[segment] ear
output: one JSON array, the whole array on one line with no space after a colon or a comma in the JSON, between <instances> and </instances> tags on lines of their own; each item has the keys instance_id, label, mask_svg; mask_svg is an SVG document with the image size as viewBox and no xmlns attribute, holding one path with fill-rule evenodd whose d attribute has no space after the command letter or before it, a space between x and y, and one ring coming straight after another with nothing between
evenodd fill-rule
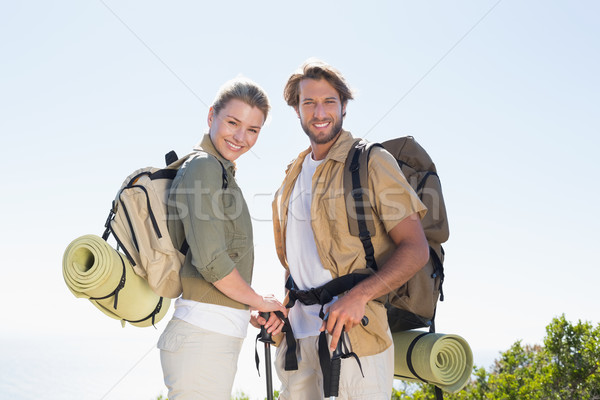
<instances>
[{"instance_id":1,"label":"ear","mask_svg":"<svg viewBox=\"0 0 600 400\"><path fill-rule=\"evenodd\" d=\"M346 115L346 107L348 103L347 99L342 105L342 117L345 117Z\"/></svg>"},{"instance_id":2,"label":"ear","mask_svg":"<svg viewBox=\"0 0 600 400\"><path fill-rule=\"evenodd\" d=\"M299 118L300 118L299 107L297 106L295 106L294 109L298 117Z\"/></svg>"},{"instance_id":3,"label":"ear","mask_svg":"<svg viewBox=\"0 0 600 400\"><path fill-rule=\"evenodd\" d=\"M209 110L208 116L207 118L207 122L210 129L211 126L213 121L214 115L214 110L212 106L211 106Z\"/></svg>"}]
</instances>

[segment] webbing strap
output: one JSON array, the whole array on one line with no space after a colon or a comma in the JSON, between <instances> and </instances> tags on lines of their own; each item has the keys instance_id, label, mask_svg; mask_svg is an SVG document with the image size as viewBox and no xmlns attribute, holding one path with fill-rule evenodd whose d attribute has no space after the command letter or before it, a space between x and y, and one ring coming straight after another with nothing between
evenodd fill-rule
<instances>
[{"instance_id":1,"label":"webbing strap","mask_svg":"<svg viewBox=\"0 0 600 400\"><path fill-rule=\"evenodd\" d=\"M152 324L155 328L156 330L155 324L155 320L156 316L160 311L162 307L163 301L163 297L160 297L160 298L154 310L147 316L141 319L133 321L131 320L123 320L132 323L137 323L142 322L150 318L152 319Z\"/></svg>"},{"instance_id":2,"label":"webbing strap","mask_svg":"<svg viewBox=\"0 0 600 400\"><path fill-rule=\"evenodd\" d=\"M182 245L179 250L181 254L186 255L189 249L189 245L186 239L185 238L182 244Z\"/></svg>"},{"instance_id":3,"label":"webbing strap","mask_svg":"<svg viewBox=\"0 0 600 400\"><path fill-rule=\"evenodd\" d=\"M438 274L440 277L439 292L440 290L440 301L444 301L443 284L445 278L443 264L435 250L430 246L429 248L430 258L432 262L434 269L432 276L434 280ZM443 253L443 248L441 248L441 249Z\"/></svg>"},{"instance_id":4,"label":"webbing strap","mask_svg":"<svg viewBox=\"0 0 600 400\"><path fill-rule=\"evenodd\" d=\"M423 337L431 333L429 332L424 332L413 339L413 340L409 346L407 352L406 359L407 365L411 373L418 379L426 383L430 383L428 381L419 376L415 369L414 368L412 361L412 354L417 342Z\"/></svg>"},{"instance_id":5,"label":"webbing strap","mask_svg":"<svg viewBox=\"0 0 600 400\"><path fill-rule=\"evenodd\" d=\"M120 261L121 259L123 269L121 278L118 285L112 292L105 296L101 297L89 298L89 300L102 300L110 297L114 295L114 302L113 307L116 311L118 304L118 295L120 291L124 288L126 281L126 267L122 256L119 256ZM141 319L133 321L124 319L125 322L135 323L142 322L152 317L152 325L155 326L155 316L161 311L163 301L163 297L160 297L156 307L149 315Z\"/></svg>"},{"instance_id":6,"label":"webbing strap","mask_svg":"<svg viewBox=\"0 0 600 400\"><path fill-rule=\"evenodd\" d=\"M118 303L118 295L121 289L123 289L125 285L126 279L126 269L125 264L121 256L119 256L120 261L121 259L123 269L122 270L122 274L119 282L117 286L112 292L107 295L102 297L98 297L94 298L90 297L89 300L102 300L110 297L114 295L114 302L113 307L116 311Z\"/></svg>"},{"instance_id":7,"label":"webbing strap","mask_svg":"<svg viewBox=\"0 0 600 400\"><path fill-rule=\"evenodd\" d=\"M344 331L340 336L337 348L332 358L330 355L326 332L321 332L318 341L318 351L321 370L323 377L323 383L324 397L338 396L341 363L341 359L353 357L358 364L361 374L364 379L364 374L362 369L362 365L356 353L350 351L344 339Z\"/></svg>"},{"instance_id":8,"label":"webbing strap","mask_svg":"<svg viewBox=\"0 0 600 400\"><path fill-rule=\"evenodd\" d=\"M326 319L323 310L324 305L328 304L333 298L351 289L360 282L370 276L369 274L352 273L335 278L320 287L304 290L299 290L295 284L291 275L289 277L286 283L289 301L286 307L291 308L298 301L305 305L321 304L321 308L319 313L320 319ZM340 360L351 357L355 358L357 362L362 375L364 376L361 363L358 357L355 353L350 351L347 345L343 339L343 331L338 343L338 347L344 346L343 350L337 351L333 359L331 358L327 341L327 335L324 331L320 333L318 341L318 349L319 361L323 378L324 397L337 396L339 386ZM289 348L289 343L286 355L286 366L288 362ZM297 366L296 356L294 351L293 358Z\"/></svg>"},{"instance_id":9,"label":"webbing strap","mask_svg":"<svg viewBox=\"0 0 600 400\"><path fill-rule=\"evenodd\" d=\"M296 354L296 350L297 346L295 337L292 330L291 325L287 317L285 317L283 313L279 311L274 312L284 323L284 327L283 325L282 331L284 334L287 346L284 362L284 370L287 371L298 370L298 364ZM262 332L257 335L255 343L255 362L258 371L259 369L259 359L257 350L256 346L257 342L261 336ZM260 377L260 371L259 374Z\"/></svg>"},{"instance_id":10,"label":"webbing strap","mask_svg":"<svg viewBox=\"0 0 600 400\"><path fill-rule=\"evenodd\" d=\"M279 311L273 312L284 322L284 326L281 331L285 334L285 338L287 347L284 364L284 370L288 371L297 370L298 368L296 353L296 340L294 336L288 319ZM257 347L257 341L262 337L262 332L259 332L255 340L255 361L256 367L260 377L259 365L260 361L258 354Z\"/></svg>"},{"instance_id":11,"label":"webbing strap","mask_svg":"<svg viewBox=\"0 0 600 400\"><path fill-rule=\"evenodd\" d=\"M374 250L371 239L371 233L367 226L365 208L364 191L361 184L360 173L360 166L359 159L361 155L366 149L366 142L360 142L355 148L350 164L349 169L351 173L352 181L352 188L351 195L354 201L356 216L359 232L359 237L365 251L366 266L377 270L377 267L374 254ZM366 201L370 201L368 197Z\"/></svg>"},{"instance_id":12,"label":"webbing strap","mask_svg":"<svg viewBox=\"0 0 600 400\"><path fill-rule=\"evenodd\" d=\"M296 342L291 325L288 319L280 312L276 311L276 315L280 317L284 322L284 326L282 330L285 336L287 347L285 358L284 370L288 371L297 370L298 368L298 364L296 354Z\"/></svg>"},{"instance_id":13,"label":"webbing strap","mask_svg":"<svg viewBox=\"0 0 600 400\"><path fill-rule=\"evenodd\" d=\"M420 380L425 383L431 383L419 376L414 368L412 361L412 354L417 342L423 337L433 332L429 332L425 332L415 337L409 346L407 353L406 359L408 368L414 376ZM434 385L434 389L436 397L436 400L443 400L443 394L440 388Z\"/></svg>"},{"instance_id":14,"label":"webbing strap","mask_svg":"<svg viewBox=\"0 0 600 400\"><path fill-rule=\"evenodd\" d=\"M349 274L337 277L319 287L306 290L297 290L291 274L286 283L286 288L289 292L289 300L287 308L291 308L298 301L305 305L310 305L319 304L323 306L331 301L335 297L351 289L363 280L370 276L370 274L366 274L354 272Z\"/></svg>"}]
</instances>

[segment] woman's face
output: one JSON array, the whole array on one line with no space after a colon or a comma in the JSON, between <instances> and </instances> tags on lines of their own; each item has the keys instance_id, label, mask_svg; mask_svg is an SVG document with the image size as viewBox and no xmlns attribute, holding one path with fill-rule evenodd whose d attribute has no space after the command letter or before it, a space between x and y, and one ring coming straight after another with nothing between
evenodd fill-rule
<instances>
[{"instance_id":1,"label":"woman's face","mask_svg":"<svg viewBox=\"0 0 600 400\"><path fill-rule=\"evenodd\" d=\"M218 152L226 159L230 161L234 161L243 154L253 147L257 140L259 133L264 122L264 115L262 111L256 107L252 107L243 101L236 99L232 99L216 114L211 106L208 116L209 133L212 141Z\"/></svg>"}]
</instances>

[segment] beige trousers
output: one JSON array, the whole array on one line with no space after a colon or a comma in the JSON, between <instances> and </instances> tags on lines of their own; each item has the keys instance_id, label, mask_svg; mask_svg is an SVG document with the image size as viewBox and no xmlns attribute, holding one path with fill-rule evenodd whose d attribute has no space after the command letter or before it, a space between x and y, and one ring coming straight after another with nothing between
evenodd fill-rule
<instances>
[{"instance_id":1,"label":"beige trousers","mask_svg":"<svg viewBox=\"0 0 600 400\"><path fill-rule=\"evenodd\" d=\"M230 400L233 383L237 368L238 357L243 343L243 339L208 331L178 319L174 318L168 324L158 342L165 385L168 387L168 400Z\"/></svg>"},{"instance_id":2,"label":"beige trousers","mask_svg":"<svg viewBox=\"0 0 600 400\"><path fill-rule=\"evenodd\" d=\"M394 368L394 350L393 345L377 355L361 357L360 360L362 367L364 378L355 359L351 357L341 360L339 391L337 399L370 400L390 400L392 391ZM284 339L276 350L275 368L281 383L280 400L309 400L324 399L323 386L323 380L318 353L318 336L314 336L297 340L298 371L284 371L285 352L287 347Z\"/></svg>"}]
</instances>

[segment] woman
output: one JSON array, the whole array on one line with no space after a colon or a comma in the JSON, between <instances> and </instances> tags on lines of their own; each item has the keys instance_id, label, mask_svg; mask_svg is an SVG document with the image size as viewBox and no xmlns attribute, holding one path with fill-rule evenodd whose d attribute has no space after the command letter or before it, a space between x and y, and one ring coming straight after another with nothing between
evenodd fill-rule
<instances>
[{"instance_id":1,"label":"woman","mask_svg":"<svg viewBox=\"0 0 600 400\"><path fill-rule=\"evenodd\" d=\"M237 367L237 362L252 310L285 312L285 308L274 296L260 296L250 286L254 259L252 229L248 208L234 177L235 169L234 161L252 148L267 117L270 107L266 93L252 81L236 78L222 87L208 113L209 134L204 135L197 153L182 166L173 182L168 204L169 230L174 243L179 249L187 242L189 249L180 274L183 290L182 297L176 300L174 315L158 341L164 378L170 400L199 399L229 399ZM276 334L281 331L282 323L273 313L265 325L267 331ZM254 312L252 325L266 322Z\"/></svg>"}]
</instances>

